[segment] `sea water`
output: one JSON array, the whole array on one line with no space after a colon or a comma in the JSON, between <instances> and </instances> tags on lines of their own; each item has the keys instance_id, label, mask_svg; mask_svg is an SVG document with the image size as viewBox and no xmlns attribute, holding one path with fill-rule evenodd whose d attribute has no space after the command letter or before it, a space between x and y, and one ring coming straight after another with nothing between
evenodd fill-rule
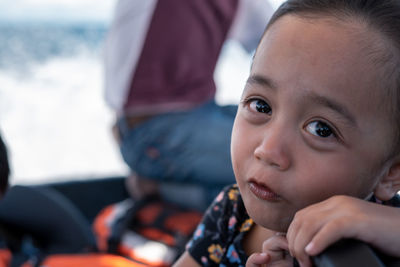
<instances>
[{"instance_id":1,"label":"sea water","mask_svg":"<svg viewBox=\"0 0 400 267\"><path fill-rule=\"evenodd\" d=\"M106 107L102 98L102 64L101 59L102 45L106 32L106 25L100 24L9 23L1 23L0 28L0 127L9 147L12 170L12 183L37 182L74 177L105 175L123 173L125 170L109 131L113 118L112 113Z\"/></svg>"},{"instance_id":2,"label":"sea water","mask_svg":"<svg viewBox=\"0 0 400 267\"><path fill-rule=\"evenodd\" d=\"M107 31L107 25L100 23L10 23L0 22L0 129L7 142L12 169L11 183L33 183L106 176L111 175L125 175L128 171L121 158L117 147L112 137L110 129L114 120L114 115L105 104L103 97L103 75L102 54L103 44ZM250 68L251 55L246 54L237 43L229 42L222 51L215 75L218 90L216 98L220 104L237 103Z\"/></svg>"}]
</instances>

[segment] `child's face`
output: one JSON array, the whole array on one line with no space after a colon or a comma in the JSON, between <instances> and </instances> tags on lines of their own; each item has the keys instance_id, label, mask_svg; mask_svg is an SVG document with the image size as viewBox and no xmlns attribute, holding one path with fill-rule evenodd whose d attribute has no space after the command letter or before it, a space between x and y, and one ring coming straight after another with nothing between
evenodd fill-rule
<instances>
[{"instance_id":1,"label":"child's face","mask_svg":"<svg viewBox=\"0 0 400 267\"><path fill-rule=\"evenodd\" d=\"M378 38L372 33L340 21L316 19L308 20L286 15L273 24L264 36L257 50L250 75L244 91L235 122L232 137L232 158L235 175L247 210L255 222L265 227L285 232L296 211L334 195L347 195L364 198L373 191L385 168L383 162L390 148L390 143L393 139L391 126L385 104L385 94L380 91L380 81L365 49L365 43Z\"/></svg>"}]
</instances>

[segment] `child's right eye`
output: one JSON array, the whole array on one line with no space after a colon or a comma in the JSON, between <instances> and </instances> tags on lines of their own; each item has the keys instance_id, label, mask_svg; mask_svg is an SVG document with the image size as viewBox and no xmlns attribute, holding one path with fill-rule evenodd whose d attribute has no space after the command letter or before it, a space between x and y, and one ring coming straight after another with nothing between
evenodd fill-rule
<instances>
[{"instance_id":1,"label":"child's right eye","mask_svg":"<svg viewBox=\"0 0 400 267\"><path fill-rule=\"evenodd\" d=\"M272 111L271 107L263 100L259 99L252 99L250 100L249 101L249 105L250 109L258 112L263 113L270 115Z\"/></svg>"},{"instance_id":2,"label":"child's right eye","mask_svg":"<svg viewBox=\"0 0 400 267\"><path fill-rule=\"evenodd\" d=\"M333 136L335 136L335 134L331 127L327 124L323 122L319 121L312 121L314 122L310 122L306 127L307 131L312 134L316 136L318 136L322 138L327 138Z\"/></svg>"}]
</instances>

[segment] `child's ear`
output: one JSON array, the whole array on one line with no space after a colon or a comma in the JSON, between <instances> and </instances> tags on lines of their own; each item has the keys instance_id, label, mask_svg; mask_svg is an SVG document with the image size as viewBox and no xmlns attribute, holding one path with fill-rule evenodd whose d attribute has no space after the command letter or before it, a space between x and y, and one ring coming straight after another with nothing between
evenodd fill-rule
<instances>
[{"instance_id":1,"label":"child's ear","mask_svg":"<svg viewBox=\"0 0 400 267\"><path fill-rule=\"evenodd\" d=\"M375 189L374 192L375 197L383 201L385 201L390 200L399 190L400 192L400 158L397 159L392 165L388 171L381 179Z\"/></svg>"}]
</instances>

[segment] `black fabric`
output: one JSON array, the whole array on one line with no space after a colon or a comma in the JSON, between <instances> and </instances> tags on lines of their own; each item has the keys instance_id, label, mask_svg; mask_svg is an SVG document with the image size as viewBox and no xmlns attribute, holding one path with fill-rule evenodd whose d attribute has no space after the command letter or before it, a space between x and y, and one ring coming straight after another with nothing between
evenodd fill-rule
<instances>
[{"instance_id":1,"label":"black fabric","mask_svg":"<svg viewBox=\"0 0 400 267\"><path fill-rule=\"evenodd\" d=\"M13 186L7 193L4 198L0 203L0 224L8 233L14 233L14 238L22 240L27 237L31 237L33 241L44 254L69 253L73 253L96 250L95 239L88 222L78 210L63 196L57 192L49 188L34 188L26 186Z\"/></svg>"},{"instance_id":2,"label":"black fabric","mask_svg":"<svg viewBox=\"0 0 400 267\"><path fill-rule=\"evenodd\" d=\"M65 197L74 205L75 205L88 221L91 224L102 208L110 204L119 202L129 197L125 187L125 177L118 176L116 177L94 178L88 177L73 181L52 183L38 186L36 187L49 187L54 189Z\"/></svg>"},{"instance_id":3,"label":"black fabric","mask_svg":"<svg viewBox=\"0 0 400 267\"><path fill-rule=\"evenodd\" d=\"M244 266L248 258L242 245L244 238L253 225L253 221L249 216L245 208L237 185L235 183L224 188L204 214L202 221L198 226L191 240L187 246L187 250L192 257L199 265L208 267L225 266L236 267Z\"/></svg>"},{"instance_id":4,"label":"black fabric","mask_svg":"<svg viewBox=\"0 0 400 267\"><path fill-rule=\"evenodd\" d=\"M366 244L360 241L349 239L344 239L346 240L341 240L336 243L332 245L321 254L314 258L313 259L314 265L317 267L351 267L358 266L381 267L385 267L385 265L372 249Z\"/></svg>"}]
</instances>

